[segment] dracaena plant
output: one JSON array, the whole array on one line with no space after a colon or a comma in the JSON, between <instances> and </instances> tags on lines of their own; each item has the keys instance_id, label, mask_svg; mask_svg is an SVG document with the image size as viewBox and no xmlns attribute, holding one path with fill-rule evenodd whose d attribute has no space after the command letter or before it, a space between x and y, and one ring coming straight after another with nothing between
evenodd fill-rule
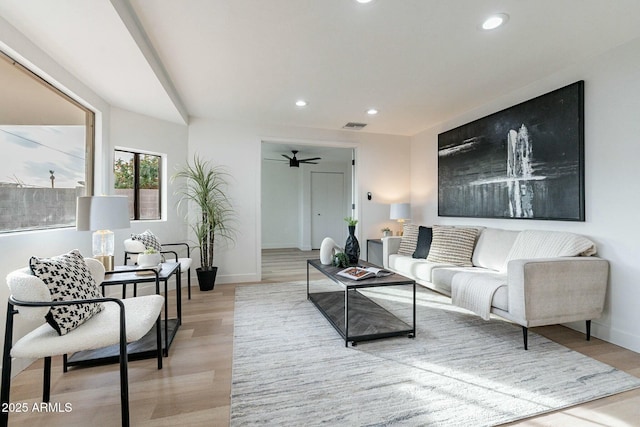
<instances>
[{"instance_id":1,"label":"dracaena plant","mask_svg":"<svg viewBox=\"0 0 640 427\"><path fill-rule=\"evenodd\" d=\"M188 163L172 176L172 183L181 178L176 194L180 197L178 203L178 211L183 214L187 222L191 227L198 241L201 267L206 270L211 269L213 266L216 244L223 240L234 241L235 233L232 224L235 218L235 213L227 194L228 181L229 175L222 166L213 165L210 161L202 159L196 155L191 163Z\"/></svg>"}]
</instances>

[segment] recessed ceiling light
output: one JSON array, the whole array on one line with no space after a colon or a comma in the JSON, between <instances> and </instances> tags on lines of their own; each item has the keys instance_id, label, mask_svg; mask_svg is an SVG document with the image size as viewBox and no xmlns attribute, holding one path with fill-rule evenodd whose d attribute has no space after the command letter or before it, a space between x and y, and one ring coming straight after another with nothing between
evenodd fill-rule
<instances>
[{"instance_id":1,"label":"recessed ceiling light","mask_svg":"<svg viewBox=\"0 0 640 427\"><path fill-rule=\"evenodd\" d=\"M378 110L373 108L366 110L366 113L370 115L374 115L378 114Z\"/></svg>"},{"instance_id":2,"label":"recessed ceiling light","mask_svg":"<svg viewBox=\"0 0 640 427\"><path fill-rule=\"evenodd\" d=\"M358 3L363 4L371 3L375 0L354 0Z\"/></svg>"},{"instance_id":3,"label":"recessed ceiling light","mask_svg":"<svg viewBox=\"0 0 640 427\"><path fill-rule=\"evenodd\" d=\"M502 13L498 13L491 16L486 19L482 24L482 29L487 30L492 30L497 28L503 25L508 21L509 17L507 14Z\"/></svg>"},{"instance_id":4,"label":"recessed ceiling light","mask_svg":"<svg viewBox=\"0 0 640 427\"><path fill-rule=\"evenodd\" d=\"M297 100L295 104L296 106L300 107L304 107L308 105L307 101L303 100Z\"/></svg>"}]
</instances>

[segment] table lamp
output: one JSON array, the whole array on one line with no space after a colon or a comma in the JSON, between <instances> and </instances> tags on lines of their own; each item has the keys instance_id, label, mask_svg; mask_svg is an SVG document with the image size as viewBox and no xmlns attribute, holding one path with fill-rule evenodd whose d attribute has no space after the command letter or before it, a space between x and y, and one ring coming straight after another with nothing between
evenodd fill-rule
<instances>
[{"instance_id":1,"label":"table lamp","mask_svg":"<svg viewBox=\"0 0 640 427\"><path fill-rule=\"evenodd\" d=\"M92 249L93 257L101 262L107 271L113 270L114 264L115 235L111 229L121 229L130 227L128 200L128 196L82 196L77 198L76 227L78 231L94 231L92 238Z\"/></svg>"},{"instance_id":2,"label":"table lamp","mask_svg":"<svg viewBox=\"0 0 640 427\"><path fill-rule=\"evenodd\" d=\"M390 219L397 220L403 227L403 223L411 218L410 209L410 203L394 203L396 204L391 204L390 209Z\"/></svg>"}]
</instances>

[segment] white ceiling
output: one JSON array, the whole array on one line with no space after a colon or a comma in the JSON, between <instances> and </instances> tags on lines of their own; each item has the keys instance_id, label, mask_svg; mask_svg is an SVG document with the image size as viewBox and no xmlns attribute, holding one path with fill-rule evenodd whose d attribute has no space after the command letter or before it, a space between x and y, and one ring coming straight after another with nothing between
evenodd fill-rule
<instances>
[{"instance_id":1,"label":"white ceiling","mask_svg":"<svg viewBox=\"0 0 640 427\"><path fill-rule=\"evenodd\" d=\"M113 106L180 123L187 116L331 129L339 129L350 120L369 124L362 132L413 135L431 126L640 36L640 0L378 0L365 6L346 0L0 0L0 15ZM507 26L485 33L477 29L483 18L497 11L511 15ZM309 106L301 110L293 105L297 98L307 99ZM376 117L366 116L365 111L372 106L381 111Z\"/></svg>"}]
</instances>

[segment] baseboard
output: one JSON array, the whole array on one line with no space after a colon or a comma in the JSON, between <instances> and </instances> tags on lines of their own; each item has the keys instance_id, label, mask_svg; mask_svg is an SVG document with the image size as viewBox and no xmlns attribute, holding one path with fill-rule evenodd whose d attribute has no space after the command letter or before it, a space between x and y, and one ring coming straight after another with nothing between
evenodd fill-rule
<instances>
[{"instance_id":1,"label":"baseboard","mask_svg":"<svg viewBox=\"0 0 640 427\"><path fill-rule=\"evenodd\" d=\"M238 283L257 282L261 280L261 273L249 273L247 274L240 274L220 275L216 277L216 283L224 284L233 283Z\"/></svg>"},{"instance_id":2,"label":"baseboard","mask_svg":"<svg viewBox=\"0 0 640 427\"><path fill-rule=\"evenodd\" d=\"M294 248L298 246L297 243L281 243L263 244L261 248L262 249L285 249Z\"/></svg>"}]
</instances>

